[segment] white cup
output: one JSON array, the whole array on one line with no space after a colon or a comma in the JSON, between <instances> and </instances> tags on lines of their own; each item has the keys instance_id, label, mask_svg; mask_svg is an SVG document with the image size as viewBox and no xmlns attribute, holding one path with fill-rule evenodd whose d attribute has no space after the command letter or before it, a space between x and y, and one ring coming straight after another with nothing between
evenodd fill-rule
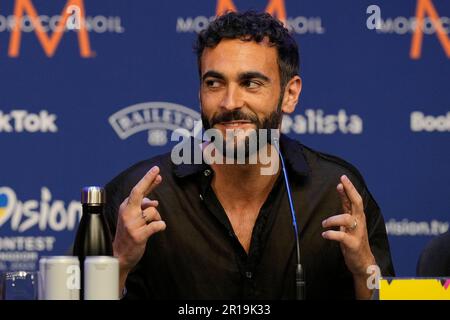
<instances>
[{"instance_id":1,"label":"white cup","mask_svg":"<svg viewBox=\"0 0 450 320\"><path fill-rule=\"evenodd\" d=\"M39 264L42 269L41 275L43 286L41 289L41 296L43 300L79 300L80 296L80 264L77 256L51 256L40 259Z\"/></svg>"},{"instance_id":2,"label":"white cup","mask_svg":"<svg viewBox=\"0 0 450 320\"><path fill-rule=\"evenodd\" d=\"M86 256L84 264L84 300L119 300L119 264L117 258L109 256Z\"/></svg>"}]
</instances>

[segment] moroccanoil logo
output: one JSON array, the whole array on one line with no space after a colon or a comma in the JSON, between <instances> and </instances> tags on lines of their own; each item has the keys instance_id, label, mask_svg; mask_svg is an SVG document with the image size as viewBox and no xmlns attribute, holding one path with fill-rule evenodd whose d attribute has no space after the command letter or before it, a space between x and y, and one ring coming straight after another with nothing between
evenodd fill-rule
<instances>
[{"instance_id":1,"label":"moroccanoil logo","mask_svg":"<svg viewBox=\"0 0 450 320\"><path fill-rule=\"evenodd\" d=\"M382 16L382 8L376 5L372 5L367 8L367 14L369 14L366 25L369 29L374 30L379 34L394 34L401 35L412 34L410 50L409 54L411 59L417 60L421 58L424 39L424 35L435 35L441 46L446 56L450 59L450 17L443 15L443 11L439 12L435 4L445 4L445 0L417 0L415 14L415 16L411 17L399 16L386 18Z\"/></svg>"},{"instance_id":2,"label":"moroccanoil logo","mask_svg":"<svg viewBox=\"0 0 450 320\"><path fill-rule=\"evenodd\" d=\"M320 17L294 16L289 16L286 10L285 0L261 0L261 10L265 9L266 12L277 18L284 23L287 28L292 32L296 34L324 34L325 30ZM207 16L202 15L191 17L177 17L176 30L179 33L199 32L207 28L209 24L214 18L228 11L238 11L238 7L235 3L245 3L245 1L239 0L216 0L216 9L214 15L211 14Z\"/></svg>"},{"instance_id":3,"label":"moroccanoil logo","mask_svg":"<svg viewBox=\"0 0 450 320\"><path fill-rule=\"evenodd\" d=\"M92 49L89 33L124 33L124 28L122 27L120 17L92 16L87 16L85 9L84 0L67 0L67 1L60 15L51 16L44 14L37 9L31 0L14 0L14 6L13 13L7 16L0 14L0 33L5 32L10 32L10 38L8 48L8 56L12 58L18 58L21 52L21 45L23 41L22 33L34 33L46 56L53 58L64 35L69 32L75 32L77 36L80 56L83 58L93 58L96 54Z\"/></svg>"},{"instance_id":4,"label":"moroccanoil logo","mask_svg":"<svg viewBox=\"0 0 450 320\"><path fill-rule=\"evenodd\" d=\"M410 57L413 59L419 59L421 56L423 37L424 32L423 31L425 24L425 15L427 15L431 21L435 29L438 39L442 46L448 58L450 58L450 40L448 36L450 29L448 16L447 19L447 27L448 28L444 29L442 22L431 0L418 0L417 4L416 15L417 23L418 27L416 27L413 35L410 53Z\"/></svg>"}]
</instances>

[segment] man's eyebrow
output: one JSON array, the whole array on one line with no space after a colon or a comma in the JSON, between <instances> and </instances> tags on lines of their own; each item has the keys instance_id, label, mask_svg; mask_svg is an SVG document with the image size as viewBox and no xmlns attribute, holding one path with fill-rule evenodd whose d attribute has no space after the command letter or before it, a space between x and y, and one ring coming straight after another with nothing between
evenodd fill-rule
<instances>
[{"instance_id":1,"label":"man's eyebrow","mask_svg":"<svg viewBox=\"0 0 450 320\"><path fill-rule=\"evenodd\" d=\"M226 78L219 72L213 70L209 70L211 71L207 71L202 77L203 82L206 78L210 77L220 79L222 80Z\"/></svg>"},{"instance_id":2,"label":"man's eyebrow","mask_svg":"<svg viewBox=\"0 0 450 320\"><path fill-rule=\"evenodd\" d=\"M250 72L246 72L239 74L239 80L241 80L258 79L262 80L266 82L271 82L269 77L257 71L248 71Z\"/></svg>"}]
</instances>

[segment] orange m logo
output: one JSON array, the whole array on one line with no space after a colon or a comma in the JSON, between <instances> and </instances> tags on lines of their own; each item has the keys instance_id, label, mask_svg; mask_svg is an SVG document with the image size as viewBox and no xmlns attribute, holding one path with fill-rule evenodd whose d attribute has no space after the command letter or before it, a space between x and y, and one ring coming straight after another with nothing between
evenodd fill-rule
<instances>
[{"instance_id":1,"label":"orange m logo","mask_svg":"<svg viewBox=\"0 0 450 320\"><path fill-rule=\"evenodd\" d=\"M417 4L416 13L417 24L413 35L410 53L410 57L413 59L418 59L421 57L421 53L423 38L423 31L424 19L426 13L432 22L436 31L438 39L442 46L448 58L450 58L450 40L447 36L445 31L440 21L440 18L431 0L418 0Z\"/></svg>"},{"instance_id":2,"label":"orange m logo","mask_svg":"<svg viewBox=\"0 0 450 320\"><path fill-rule=\"evenodd\" d=\"M265 11L270 14L277 18L285 24L287 17L284 0L269 0ZM216 15L218 16L228 11L237 11L235 4L234 6L233 0L217 0Z\"/></svg>"},{"instance_id":3,"label":"orange m logo","mask_svg":"<svg viewBox=\"0 0 450 320\"><path fill-rule=\"evenodd\" d=\"M15 23L12 30L9 46L8 56L14 58L18 57L20 52L21 36L22 32L21 27L23 18L25 13L28 15L33 26L38 40L42 46L47 57L52 57L55 53L64 33L66 24L71 12L67 9L72 6L79 8L79 12L81 20L80 27L77 31L81 57L85 58L89 58L93 56L90 45L89 36L84 22L85 14L84 4L83 0L68 0L62 12L61 17L55 30L51 36L48 36L44 30L38 14L32 3L32 0L16 0L15 3L14 13Z\"/></svg>"}]
</instances>

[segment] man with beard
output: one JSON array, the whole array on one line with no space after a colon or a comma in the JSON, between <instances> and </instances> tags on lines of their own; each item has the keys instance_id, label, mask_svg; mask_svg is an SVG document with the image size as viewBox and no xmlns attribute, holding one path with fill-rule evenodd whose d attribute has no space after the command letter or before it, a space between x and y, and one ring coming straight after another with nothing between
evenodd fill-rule
<instances>
[{"instance_id":1,"label":"man with beard","mask_svg":"<svg viewBox=\"0 0 450 320\"><path fill-rule=\"evenodd\" d=\"M262 163L226 164L211 162L175 164L167 153L136 164L119 175L106 186L108 220L115 237L113 242L114 254L119 260L121 292L125 298L150 299L295 299L297 250L287 193L280 167L269 175L261 175ZM282 135L280 139L281 152L285 160L297 223L301 261L305 273L306 298L370 299L373 293L375 276L394 276L384 221L378 206L368 190L361 175L354 167L339 158L320 153ZM280 129L282 113L293 113L303 84L298 74L299 56L295 41L281 23L267 14L246 12L226 14L217 18L199 35L196 46L200 79L199 97L204 128L218 130L224 138L226 150L238 151L246 146L247 132L263 129ZM269 155L278 155L270 139L259 144ZM192 148L206 148L209 144L192 141ZM244 132L226 140L227 130Z\"/></svg>"}]
</instances>

